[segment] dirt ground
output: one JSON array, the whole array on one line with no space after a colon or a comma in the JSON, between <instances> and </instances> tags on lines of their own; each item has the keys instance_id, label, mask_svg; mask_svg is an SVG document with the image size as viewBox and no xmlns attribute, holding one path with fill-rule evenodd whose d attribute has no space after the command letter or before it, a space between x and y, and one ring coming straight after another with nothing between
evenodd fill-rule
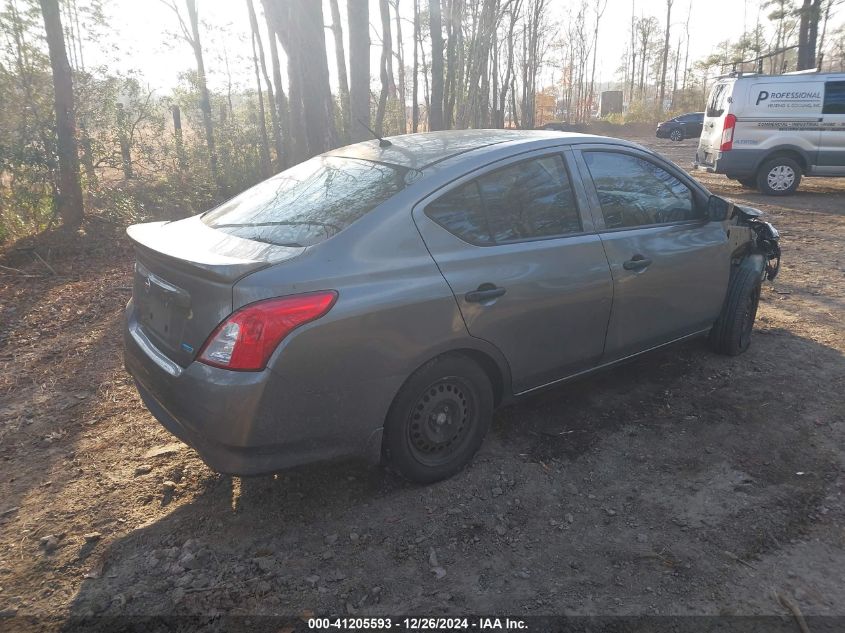
<instances>
[{"instance_id":1,"label":"dirt ground","mask_svg":"<svg viewBox=\"0 0 845 633\"><path fill-rule=\"evenodd\" d=\"M469 469L449 480L426 488L408 484L387 472L352 463L315 465L270 477L242 480L217 475L159 425L144 408L121 364L120 317L129 295L132 255L124 240L89 240L84 255L51 259L60 275L45 275L45 267L23 252L0 261L25 273L0 268L0 628L58 628L67 616L191 614L570 614L789 614L776 594L794 602L805 615L845 615L845 331L845 180L805 180L796 196L784 199L766 198L720 176L699 176L711 190L763 209L782 232L784 260L780 278L765 288L751 350L737 359L714 355L699 341L656 352L626 366L554 389L498 412L490 435ZM641 139L687 168L696 143Z\"/></svg>"}]
</instances>

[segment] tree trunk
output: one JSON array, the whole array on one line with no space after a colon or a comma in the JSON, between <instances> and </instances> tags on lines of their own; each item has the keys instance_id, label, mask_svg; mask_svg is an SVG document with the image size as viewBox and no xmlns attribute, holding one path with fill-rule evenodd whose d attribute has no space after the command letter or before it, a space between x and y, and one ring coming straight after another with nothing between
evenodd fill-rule
<instances>
[{"instance_id":1,"label":"tree trunk","mask_svg":"<svg viewBox=\"0 0 845 633\"><path fill-rule=\"evenodd\" d=\"M442 25L440 0L430 0L429 10L431 38L432 42L431 49L431 71L432 75L431 88L431 103L429 115L429 130L433 131L443 129L443 103L444 81Z\"/></svg>"},{"instance_id":2,"label":"tree trunk","mask_svg":"<svg viewBox=\"0 0 845 633\"><path fill-rule=\"evenodd\" d=\"M383 136L384 131L383 127L387 101L389 93L390 79L390 67L392 63L392 49L390 16L389 11L388 0L379 0L379 6L381 19L382 33L382 49L380 61L380 71L381 89L378 102L375 123L375 131L379 136Z\"/></svg>"},{"instance_id":3,"label":"tree trunk","mask_svg":"<svg viewBox=\"0 0 845 633\"><path fill-rule=\"evenodd\" d=\"M605 0L603 5L599 11L601 0L597 0L596 9L596 20L593 39L593 51L592 66L589 90L589 106L591 109L595 99L594 88L596 68L598 41L600 21L607 6L607 0Z\"/></svg>"},{"instance_id":4,"label":"tree trunk","mask_svg":"<svg viewBox=\"0 0 845 633\"><path fill-rule=\"evenodd\" d=\"M83 222L83 201L80 180L72 74L66 51L59 9L58 0L40 0L51 64L54 88L54 100L56 115L57 144L59 171L57 210L65 226L69 228L78 228Z\"/></svg>"},{"instance_id":5,"label":"tree trunk","mask_svg":"<svg viewBox=\"0 0 845 633\"><path fill-rule=\"evenodd\" d=\"M347 74L343 34L338 4L338 0L330 0L330 4L332 19L332 24L331 29L333 34L334 40L339 89L340 105L343 124L343 129L341 132L341 137L344 141L348 141L350 133L350 119L351 121L349 86Z\"/></svg>"},{"instance_id":6,"label":"tree trunk","mask_svg":"<svg viewBox=\"0 0 845 633\"><path fill-rule=\"evenodd\" d=\"M413 37L414 41L413 58L412 98L412 132L417 134L419 125L419 114L418 75L419 69L418 50L420 35L420 27L419 0L414 0Z\"/></svg>"},{"instance_id":7,"label":"tree trunk","mask_svg":"<svg viewBox=\"0 0 845 633\"><path fill-rule=\"evenodd\" d=\"M288 101L282 81L280 62L277 43L277 34L271 23L267 20L273 77L273 82L275 86L275 98L278 115L280 132L282 139L282 153L279 160L281 170L291 166L292 145L291 140L290 113Z\"/></svg>"},{"instance_id":8,"label":"tree trunk","mask_svg":"<svg viewBox=\"0 0 845 633\"><path fill-rule=\"evenodd\" d=\"M334 104L330 89L322 7L322 3L309 0L264 0L265 11L275 30L280 36L288 57L292 124L291 129L295 134L295 160L302 160L336 147L337 135L334 119Z\"/></svg>"},{"instance_id":9,"label":"tree trunk","mask_svg":"<svg viewBox=\"0 0 845 633\"><path fill-rule=\"evenodd\" d=\"M406 100L405 89L405 76L404 55L401 24L399 9L399 0L393 0L393 4L395 11L396 41L396 54L398 70L398 82L397 87L398 104L401 112L400 127L399 132L404 135L407 131Z\"/></svg>"},{"instance_id":10,"label":"tree trunk","mask_svg":"<svg viewBox=\"0 0 845 633\"><path fill-rule=\"evenodd\" d=\"M270 154L268 134L266 124L266 117L258 58L256 43L257 23L253 30L251 41L258 102L258 123L260 139L259 152L262 176L267 179L271 174Z\"/></svg>"},{"instance_id":11,"label":"tree trunk","mask_svg":"<svg viewBox=\"0 0 845 633\"><path fill-rule=\"evenodd\" d=\"M258 60L267 88L276 157L277 171L282 170L282 157L284 153L279 116L275 103L274 88L267 69L266 60L256 14L254 7L253 0L247 0L248 11L253 39L253 55L258 54ZM260 91L260 80L256 80L259 88L259 98L261 98ZM261 109L263 109L263 99L261 99Z\"/></svg>"},{"instance_id":12,"label":"tree trunk","mask_svg":"<svg viewBox=\"0 0 845 633\"><path fill-rule=\"evenodd\" d=\"M658 110L661 114L664 108L665 88L670 37L670 25L672 4L674 0L666 0L667 10L664 45L662 54L661 73Z\"/></svg>"},{"instance_id":13,"label":"tree trunk","mask_svg":"<svg viewBox=\"0 0 845 633\"><path fill-rule=\"evenodd\" d=\"M121 159L124 176L124 180L129 180L133 178L133 173L131 153L131 146L129 137L125 110L122 103L117 103L117 125L118 139L121 152Z\"/></svg>"},{"instance_id":14,"label":"tree trunk","mask_svg":"<svg viewBox=\"0 0 845 633\"><path fill-rule=\"evenodd\" d=\"M204 62L199 30L198 14L195 0L186 0L186 4L192 33L191 44L194 52L197 68L197 81L200 94L200 105L209 156L209 165L212 179L219 192L221 190L218 172L218 163L215 142L210 97L207 86Z\"/></svg>"},{"instance_id":15,"label":"tree trunk","mask_svg":"<svg viewBox=\"0 0 845 633\"><path fill-rule=\"evenodd\" d=\"M367 128L370 123L370 49L369 24L369 5L368 0L347 0L347 11L350 48L350 86L351 142L359 142L372 138Z\"/></svg>"},{"instance_id":16,"label":"tree trunk","mask_svg":"<svg viewBox=\"0 0 845 633\"><path fill-rule=\"evenodd\" d=\"M172 105L172 115L174 126L174 130L176 146L178 167L181 172L187 167L186 157L184 148L182 127L181 122L181 113L178 105Z\"/></svg>"}]
</instances>

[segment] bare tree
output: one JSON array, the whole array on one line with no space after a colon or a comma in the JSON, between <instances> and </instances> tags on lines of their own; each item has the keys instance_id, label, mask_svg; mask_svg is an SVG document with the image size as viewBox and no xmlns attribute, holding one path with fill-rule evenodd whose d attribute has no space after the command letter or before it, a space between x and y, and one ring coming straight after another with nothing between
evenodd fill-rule
<instances>
[{"instance_id":1,"label":"bare tree","mask_svg":"<svg viewBox=\"0 0 845 633\"><path fill-rule=\"evenodd\" d=\"M665 88L670 37L670 31L671 11L674 0L666 0L667 13L666 14L666 22L664 38L664 43L662 55L659 95L658 110L662 113L664 108Z\"/></svg>"},{"instance_id":2,"label":"bare tree","mask_svg":"<svg viewBox=\"0 0 845 633\"><path fill-rule=\"evenodd\" d=\"M380 61L380 73L381 89L378 102L375 123L375 130L379 135L383 135L383 129L387 100L389 95L391 74L392 54L391 27L388 0L379 0L379 4L382 30L382 49Z\"/></svg>"},{"instance_id":3,"label":"bare tree","mask_svg":"<svg viewBox=\"0 0 845 633\"><path fill-rule=\"evenodd\" d=\"M600 22L607 5L607 0L596 0L595 9L595 23L592 46L593 50L592 67L590 80L589 95L590 109L592 106L595 98L594 91L594 84L595 78Z\"/></svg>"},{"instance_id":4,"label":"bare tree","mask_svg":"<svg viewBox=\"0 0 845 633\"><path fill-rule=\"evenodd\" d=\"M247 0L250 10L250 19L252 26L252 32L251 43L258 101L258 123L260 139L259 150L260 163L263 177L266 178L271 175L271 163L268 134L266 124L266 115L259 66L257 47L257 23L251 1Z\"/></svg>"},{"instance_id":5,"label":"bare tree","mask_svg":"<svg viewBox=\"0 0 845 633\"><path fill-rule=\"evenodd\" d=\"M802 5L799 10L800 21L799 30L798 55L797 67L799 71L816 67L816 47L818 36L818 27L822 15L821 6L821 0L803 0Z\"/></svg>"},{"instance_id":6,"label":"bare tree","mask_svg":"<svg viewBox=\"0 0 845 633\"><path fill-rule=\"evenodd\" d=\"M278 167L281 169L282 159L284 152L279 114L275 102L274 87L268 72L264 51L253 0L247 0L247 4L252 34L252 44L254 61L257 73L259 63L267 89L270 105L271 120ZM256 78L259 91L260 112L263 117L264 105L261 90L260 79ZM262 120L262 126L266 135L266 123ZM258 56L255 62L256 52Z\"/></svg>"},{"instance_id":7,"label":"bare tree","mask_svg":"<svg viewBox=\"0 0 845 633\"><path fill-rule=\"evenodd\" d=\"M292 151L290 117L289 105L282 81L280 61L277 42L277 34L269 19L265 17L268 29L275 97L281 137L281 154L279 158L279 167L283 169L290 166Z\"/></svg>"},{"instance_id":8,"label":"bare tree","mask_svg":"<svg viewBox=\"0 0 845 633\"><path fill-rule=\"evenodd\" d=\"M190 26L190 31L184 20L175 0L161 0L174 11L178 19L183 38L193 48L197 69L197 83L199 91L201 112L209 157L209 167L212 179L216 187L220 189L217 154L215 145L214 128L212 117L210 97L207 85L205 67L199 29L199 21L196 0L185 0Z\"/></svg>"},{"instance_id":9,"label":"bare tree","mask_svg":"<svg viewBox=\"0 0 845 633\"><path fill-rule=\"evenodd\" d=\"M413 0L414 3L413 8L414 13L413 18L413 38L414 42L413 57L412 98L412 133L418 132L419 122L419 100L418 89L419 83L418 79L419 69L419 61L418 50L420 43L420 13L419 0Z\"/></svg>"},{"instance_id":10,"label":"bare tree","mask_svg":"<svg viewBox=\"0 0 845 633\"><path fill-rule=\"evenodd\" d=\"M322 3L309 0L263 0L266 13L281 41L288 56L289 88L295 160L301 160L326 151L336 145L337 135L334 119L334 104L330 89L322 7Z\"/></svg>"},{"instance_id":11,"label":"bare tree","mask_svg":"<svg viewBox=\"0 0 845 633\"><path fill-rule=\"evenodd\" d=\"M347 0L347 8L350 49L350 95L351 141L358 142L371 138L367 128L370 122L370 49L369 26L369 7L368 0Z\"/></svg>"},{"instance_id":12,"label":"bare tree","mask_svg":"<svg viewBox=\"0 0 845 633\"><path fill-rule=\"evenodd\" d=\"M431 103L429 113L429 130L440 130L444 128L443 109L444 80L442 24L440 0L430 0L429 5L430 30L431 34Z\"/></svg>"},{"instance_id":13,"label":"bare tree","mask_svg":"<svg viewBox=\"0 0 845 633\"><path fill-rule=\"evenodd\" d=\"M343 123L342 138L348 139L350 132L350 99L343 36L338 0L330 0L330 6L332 18L332 23L331 28L333 35L337 69L338 75L338 83L341 113Z\"/></svg>"},{"instance_id":14,"label":"bare tree","mask_svg":"<svg viewBox=\"0 0 845 633\"><path fill-rule=\"evenodd\" d=\"M404 55L401 24L399 9L399 0L392 0L392 5L394 9L396 33L396 49L395 54L397 63L398 75L398 83L396 87L397 91L399 109L401 113L400 122L400 133L405 134L407 129L405 82L405 72Z\"/></svg>"},{"instance_id":15,"label":"bare tree","mask_svg":"<svg viewBox=\"0 0 845 633\"><path fill-rule=\"evenodd\" d=\"M59 180L56 199L57 209L64 225L70 228L77 228L83 223L83 201L80 180L80 170L76 132L75 109L72 74L65 47L65 43L58 4L58 0L40 0L52 70L56 121Z\"/></svg>"}]
</instances>

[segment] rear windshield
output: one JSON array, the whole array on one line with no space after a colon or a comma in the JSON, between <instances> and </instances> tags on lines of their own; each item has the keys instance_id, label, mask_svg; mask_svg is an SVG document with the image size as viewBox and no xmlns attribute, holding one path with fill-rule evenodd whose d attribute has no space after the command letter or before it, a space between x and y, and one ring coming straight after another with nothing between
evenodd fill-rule
<instances>
[{"instance_id":1,"label":"rear windshield","mask_svg":"<svg viewBox=\"0 0 845 633\"><path fill-rule=\"evenodd\" d=\"M729 93L730 84L726 83L716 83L712 89L707 104L706 116L713 118L721 117L725 110Z\"/></svg>"},{"instance_id":2,"label":"rear windshield","mask_svg":"<svg viewBox=\"0 0 845 633\"><path fill-rule=\"evenodd\" d=\"M204 215L202 220L213 228L247 239L283 246L310 246L333 236L404 188L408 170L397 166L350 158L318 156L302 163L252 187Z\"/></svg>"}]
</instances>

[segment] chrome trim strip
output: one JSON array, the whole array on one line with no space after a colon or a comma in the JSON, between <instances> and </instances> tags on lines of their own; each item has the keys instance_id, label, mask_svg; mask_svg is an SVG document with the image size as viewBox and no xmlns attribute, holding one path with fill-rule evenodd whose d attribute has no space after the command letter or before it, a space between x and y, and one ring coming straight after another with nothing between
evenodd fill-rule
<instances>
[{"instance_id":1,"label":"chrome trim strip","mask_svg":"<svg viewBox=\"0 0 845 633\"><path fill-rule=\"evenodd\" d=\"M711 328L707 328L654 346L636 353L581 371L576 373L514 394L514 397L518 397L561 383L610 367L660 348L668 346L681 341L697 337L705 334L709 332Z\"/></svg>"},{"instance_id":2,"label":"chrome trim strip","mask_svg":"<svg viewBox=\"0 0 845 633\"><path fill-rule=\"evenodd\" d=\"M129 332L135 342L154 363L171 376L178 377L183 373L183 368L171 360L162 352L158 350L140 328L139 324L136 322L129 325Z\"/></svg>"}]
</instances>

